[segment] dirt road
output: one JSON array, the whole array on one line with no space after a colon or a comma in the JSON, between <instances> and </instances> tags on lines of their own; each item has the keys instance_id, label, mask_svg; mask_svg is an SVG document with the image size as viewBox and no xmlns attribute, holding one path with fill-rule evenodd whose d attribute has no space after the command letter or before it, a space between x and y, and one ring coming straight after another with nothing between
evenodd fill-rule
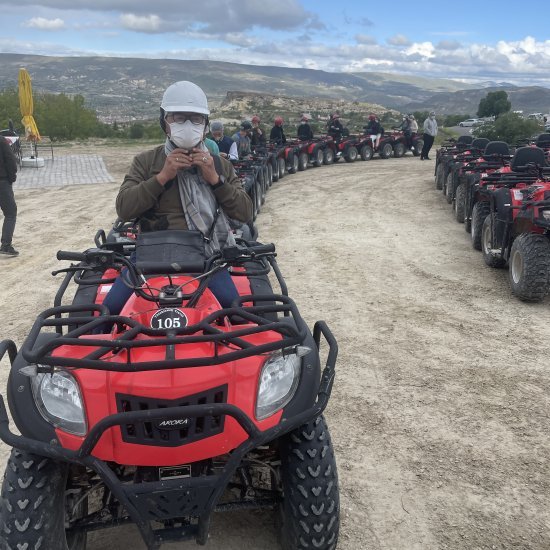
<instances>
[{"instance_id":1,"label":"dirt road","mask_svg":"<svg viewBox=\"0 0 550 550\"><path fill-rule=\"evenodd\" d=\"M275 243L290 292L308 323L325 318L337 337L340 348L336 382L327 417L335 444L340 477L342 516L339 550L462 550L487 549L542 550L550 548L549 438L550 386L547 337L550 324L549 302L527 305L511 297L505 271L487 268L433 183L433 162L402 158L315 168L284 179L273 185L258 221L261 240ZM98 227L107 227L114 217L113 203L117 186L97 185L20 193L17 240L22 256L0 263L4 285L0 291L2 335L21 343L36 312L49 306L58 283L48 273L57 266L53 255L58 248L86 248ZM215 518L209 544L210 550L264 550L278 547L270 513L233 513ZM88 550L143 549L135 530L129 527L89 536ZM127 164L120 151L101 151L112 174L119 179ZM196 548L189 543L165 546L167 550ZM0 387L4 387L7 369L4 365ZM3 460L9 450L2 445Z\"/></svg>"}]
</instances>

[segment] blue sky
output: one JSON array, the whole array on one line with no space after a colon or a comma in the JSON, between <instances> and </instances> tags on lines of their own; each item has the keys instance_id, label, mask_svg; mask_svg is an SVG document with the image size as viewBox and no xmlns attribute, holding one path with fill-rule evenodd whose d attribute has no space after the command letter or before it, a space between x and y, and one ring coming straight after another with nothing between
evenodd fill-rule
<instances>
[{"instance_id":1,"label":"blue sky","mask_svg":"<svg viewBox=\"0 0 550 550\"><path fill-rule=\"evenodd\" d=\"M547 2L532 0L523 9L517 6L496 8L496 3L464 0L458 3L427 0L416 2L394 0L390 2L303 0L159 0L147 2L124 0L17 0L0 0L0 52L52 55L94 55L188 59L211 59L244 63L312 68L338 72L355 71L380 71L431 77L451 78L473 82L490 80L550 86L550 9Z\"/></svg>"}]
</instances>

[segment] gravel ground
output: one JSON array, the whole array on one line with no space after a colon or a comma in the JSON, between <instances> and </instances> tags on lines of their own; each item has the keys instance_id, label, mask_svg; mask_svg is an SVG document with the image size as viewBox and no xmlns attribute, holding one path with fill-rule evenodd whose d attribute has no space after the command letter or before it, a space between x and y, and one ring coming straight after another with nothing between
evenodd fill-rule
<instances>
[{"instance_id":1,"label":"gravel ground","mask_svg":"<svg viewBox=\"0 0 550 550\"><path fill-rule=\"evenodd\" d=\"M307 322L325 319L338 339L340 350L334 391L326 415L333 437L339 469L342 511L340 550L475 550L488 549L541 550L550 548L549 443L550 377L547 366L548 303L524 304L510 295L506 271L487 268L433 183L433 163L410 157L315 168L287 177L272 186L257 222L261 240L276 243L279 263L291 293ZM22 256L0 262L4 284L0 292L2 337L14 339L20 345L36 313L50 305L59 281L51 277L56 249L86 249L98 227L108 228L114 217L114 199L118 186L104 184L18 192L19 216L15 242ZM248 512L215 517L208 547L212 550L262 550L278 548L272 514ZM87 550L144 549L133 526L90 535ZM97 146L89 152L101 154L112 175L119 182L136 147L114 148ZM165 545L166 550L194 548L192 543ZM0 456L4 462L10 450L2 443ZM7 364L3 365L0 386L5 387ZM86 152L77 147L62 154Z\"/></svg>"}]
</instances>

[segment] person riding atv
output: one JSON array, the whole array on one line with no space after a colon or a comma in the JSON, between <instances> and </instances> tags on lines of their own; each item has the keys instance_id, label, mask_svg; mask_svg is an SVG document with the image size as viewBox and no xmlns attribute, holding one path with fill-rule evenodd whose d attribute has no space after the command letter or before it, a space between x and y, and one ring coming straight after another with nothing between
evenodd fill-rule
<instances>
[{"instance_id":1,"label":"person riding atv","mask_svg":"<svg viewBox=\"0 0 550 550\"><path fill-rule=\"evenodd\" d=\"M378 119L375 114L370 114L368 118L368 122L366 126L364 126L364 133L370 136L373 144L374 151L378 150L380 139L384 133L384 130L380 123Z\"/></svg>"},{"instance_id":2,"label":"person riding atv","mask_svg":"<svg viewBox=\"0 0 550 550\"><path fill-rule=\"evenodd\" d=\"M312 129L309 123L309 117L306 115L302 115L300 124L297 131L297 138L301 141L305 141L312 140L314 136Z\"/></svg>"},{"instance_id":3,"label":"person riding atv","mask_svg":"<svg viewBox=\"0 0 550 550\"><path fill-rule=\"evenodd\" d=\"M270 142L276 145L286 144L287 139L284 133L283 127L284 121L281 116L276 116L274 119L274 125L270 133Z\"/></svg>"},{"instance_id":4,"label":"person riding atv","mask_svg":"<svg viewBox=\"0 0 550 550\"><path fill-rule=\"evenodd\" d=\"M122 221L129 221L138 218L142 232L173 229L198 231L218 249L235 244L227 218L232 218L246 223L252 220L252 206L250 198L237 177L230 162L222 158L211 156L203 143L208 121L209 110L206 95L197 85L185 80L169 86L164 93L160 109L160 124L166 135L166 143L154 149L136 156L116 198L116 213ZM119 313L133 291L119 277L104 301L112 314ZM210 283L223 304L230 304L236 293L227 272L221 271Z\"/></svg>"}]
</instances>

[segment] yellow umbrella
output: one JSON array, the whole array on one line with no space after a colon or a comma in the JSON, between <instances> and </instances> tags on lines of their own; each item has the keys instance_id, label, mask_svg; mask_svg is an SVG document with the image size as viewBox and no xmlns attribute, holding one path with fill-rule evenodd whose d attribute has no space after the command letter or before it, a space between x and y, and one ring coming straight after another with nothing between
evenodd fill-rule
<instances>
[{"instance_id":1,"label":"yellow umbrella","mask_svg":"<svg viewBox=\"0 0 550 550\"><path fill-rule=\"evenodd\" d=\"M31 80L30 76L26 69L19 69L19 97L21 114L23 115L22 122L25 128L26 139L30 141L39 141L41 138L35 121L33 117L33 102Z\"/></svg>"}]
</instances>

